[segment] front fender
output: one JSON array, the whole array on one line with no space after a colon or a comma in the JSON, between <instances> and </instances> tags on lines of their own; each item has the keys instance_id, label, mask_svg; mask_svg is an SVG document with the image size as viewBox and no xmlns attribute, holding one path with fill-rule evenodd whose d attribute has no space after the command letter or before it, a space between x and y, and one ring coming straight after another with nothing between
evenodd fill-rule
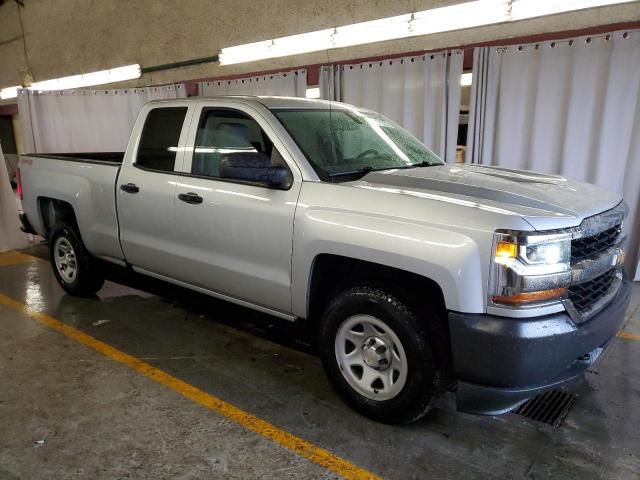
<instances>
[{"instance_id":1,"label":"front fender","mask_svg":"<svg viewBox=\"0 0 640 480\"><path fill-rule=\"evenodd\" d=\"M367 215L333 209L311 208L302 206L296 216L292 270L292 308L295 316L307 317L308 294L314 259L321 254L332 254L370 262L411 272L428 278L436 282L442 289L447 309L451 310L480 313L484 311L484 294L480 247L473 239L462 233L428 225L380 216Z\"/></svg>"}]
</instances>

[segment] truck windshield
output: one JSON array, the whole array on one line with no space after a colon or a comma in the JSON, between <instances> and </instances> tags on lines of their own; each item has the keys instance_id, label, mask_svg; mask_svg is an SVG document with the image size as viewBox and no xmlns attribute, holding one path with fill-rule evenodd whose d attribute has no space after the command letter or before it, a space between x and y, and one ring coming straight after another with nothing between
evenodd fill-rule
<instances>
[{"instance_id":1,"label":"truck windshield","mask_svg":"<svg viewBox=\"0 0 640 480\"><path fill-rule=\"evenodd\" d=\"M273 109L272 111L284 126L297 144L322 180L332 182L352 180L372 171L440 165L444 164L439 158L418 140L399 126L381 115L366 111L341 109Z\"/></svg>"}]
</instances>

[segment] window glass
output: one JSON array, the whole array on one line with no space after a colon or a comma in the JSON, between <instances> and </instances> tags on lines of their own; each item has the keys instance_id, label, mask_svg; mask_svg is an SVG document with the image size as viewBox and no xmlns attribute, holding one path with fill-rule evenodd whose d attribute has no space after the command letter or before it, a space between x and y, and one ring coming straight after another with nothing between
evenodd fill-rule
<instances>
[{"instance_id":1,"label":"window glass","mask_svg":"<svg viewBox=\"0 0 640 480\"><path fill-rule=\"evenodd\" d=\"M371 171L402 168L411 168L438 165L442 165L442 161L422 143L395 123L378 114L367 111L338 109L323 109L295 110L273 109L274 113L297 143L321 179L328 181L352 180L354 176L361 176Z\"/></svg>"},{"instance_id":2,"label":"window glass","mask_svg":"<svg viewBox=\"0 0 640 480\"><path fill-rule=\"evenodd\" d=\"M204 109L200 119L195 142L191 172L196 175L215 177L220 177L220 163L227 157L233 156L238 159L238 154L247 154L246 158L250 160L260 157L264 158L274 166L278 165L287 166L284 162L268 137L256 122L249 116L239 111L224 109Z\"/></svg>"},{"instance_id":3,"label":"window glass","mask_svg":"<svg viewBox=\"0 0 640 480\"><path fill-rule=\"evenodd\" d=\"M165 107L153 109L149 112L143 128L136 159L136 165L146 168L162 171L174 171L175 162L180 134L188 107Z\"/></svg>"}]
</instances>

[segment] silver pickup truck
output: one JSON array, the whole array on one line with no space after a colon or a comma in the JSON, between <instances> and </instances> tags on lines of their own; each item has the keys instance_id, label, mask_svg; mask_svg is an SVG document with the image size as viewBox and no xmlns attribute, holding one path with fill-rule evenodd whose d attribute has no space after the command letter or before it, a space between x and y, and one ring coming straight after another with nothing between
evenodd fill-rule
<instances>
[{"instance_id":1,"label":"silver pickup truck","mask_svg":"<svg viewBox=\"0 0 640 480\"><path fill-rule=\"evenodd\" d=\"M475 165L447 165L407 132L381 115L340 103L276 97L219 97L150 102L140 112L125 153L37 154L23 156L19 163L24 227L49 239L52 268L62 287L72 295L90 295L102 287L104 261L283 318L311 322L322 361L333 387L348 404L366 416L386 423L406 423L421 418L456 380L457 407L462 411L484 414L506 413L536 394L569 384L590 366L620 330L629 300L629 285L622 272L622 223L627 210L620 196L561 177Z\"/></svg>"}]
</instances>

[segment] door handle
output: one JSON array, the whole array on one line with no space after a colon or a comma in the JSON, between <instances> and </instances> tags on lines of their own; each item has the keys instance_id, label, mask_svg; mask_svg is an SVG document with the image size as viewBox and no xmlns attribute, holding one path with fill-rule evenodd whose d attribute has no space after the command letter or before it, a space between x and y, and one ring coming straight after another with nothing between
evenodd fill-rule
<instances>
[{"instance_id":1,"label":"door handle","mask_svg":"<svg viewBox=\"0 0 640 480\"><path fill-rule=\"evenodd\" d=\"M120 189L128 193L138 193L139 191L139 187L132 183L127 183L129 184L124 184L120 185Z\"/></svg>"},{"instance_id":2,"label":"door handle","mask_svg":"<svg viewBox=\"0 0 640 480\"><path fill-rule=\"evenodd\" d=\"M200 204L203 202L203 198L197 194L192 192L190 192L185 194L183 193L179 194L178 197L180 200L190 204Z\"/></svg>"}]
</instances>

